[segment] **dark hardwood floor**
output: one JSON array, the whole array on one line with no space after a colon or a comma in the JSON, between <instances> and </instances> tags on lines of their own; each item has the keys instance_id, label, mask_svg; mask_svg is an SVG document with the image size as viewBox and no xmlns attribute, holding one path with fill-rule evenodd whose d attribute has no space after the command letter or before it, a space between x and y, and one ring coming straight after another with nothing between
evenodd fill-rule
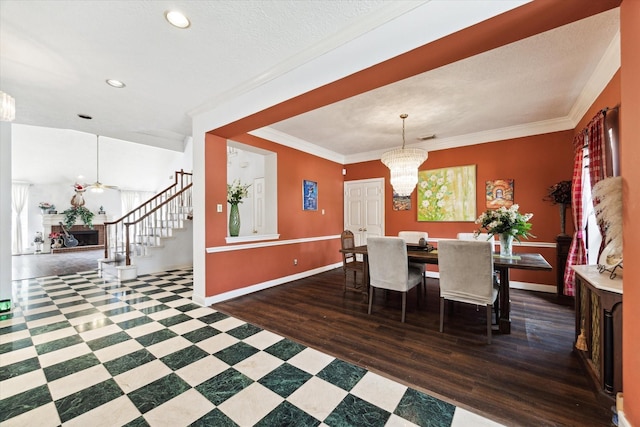
<instances>
[{"instance_id":1,"label":"dark hardwood floor","mask_svg":"<svg viewBox=\"0 0 640 427\"><path fill-rule=\"evenodd\" d=\"M408 298L406 323L400 323L401 299L399 293L376 291L372 314L367 316L367 303L361 294L354 292L343 293L343 277L341 268L214 305L216 309L438 397L510 426L611 426L610 404L598 401L577 358L572 352L574 329L573 308L556 303L556 295L512 289L512 334L506 335L494 334L492 345L486 345L485 309L456 303L445 318L444 334L438 332L439 310L437 280L428 280L427 300L417 307L417 293L413 289Z\"/></svg>"}]
</instances>

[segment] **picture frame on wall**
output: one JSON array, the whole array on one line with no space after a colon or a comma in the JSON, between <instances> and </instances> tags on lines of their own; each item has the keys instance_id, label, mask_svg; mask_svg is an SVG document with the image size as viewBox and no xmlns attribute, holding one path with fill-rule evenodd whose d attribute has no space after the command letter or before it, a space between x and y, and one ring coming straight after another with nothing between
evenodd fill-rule
<instances>
[{"instance_id":1,"label":"picture frame on wall","mask_svg":"<svg viewBox=\"0 0 640 427\"><path fill-rule=\"evenodd\" d=\"M394 212L395 211L400 211L411 210L411 196L399 196L394 190L393 192L393 199L392 204Z\"/></svg>"},{"instance_id":2,"label":"picture frame on wall","mask_svg":"<svg viewBox=\"0 0 640 427\"><path fill-rule=\"evenodd\" d=\"M318 186L317 182L309 180L303 180L302 192L303 200L303 211L317 211L318 205Z\"/></svg>"},{"instance_id":3,"label":"picture frame on wall","mask_svg":"<svg viewBox=\"0 0 640 427\"><path fill-rule=\"evenodd\" d=\"M485 185L486 205L486 209L498 209L501 207L510 208L514 203L514 179L497 179L486 181Z\"/></svg>"},{"instance_id":4,"label":"picture frame on wall","mask_svg":"<svg viewBox=\"0 0 640 427\"><path fill-rule=\"evenodd\" d=\"M429 170L419 171L417 189L417 221L453 221L458 222L475 221L476 217L476 165L468 165Z\"/></svg>"}]
</instances>

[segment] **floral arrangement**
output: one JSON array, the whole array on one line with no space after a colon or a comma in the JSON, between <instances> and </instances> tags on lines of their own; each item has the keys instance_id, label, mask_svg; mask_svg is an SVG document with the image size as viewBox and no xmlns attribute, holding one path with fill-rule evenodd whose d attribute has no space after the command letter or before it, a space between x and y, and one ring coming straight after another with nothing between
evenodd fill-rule
<instances>
[{"instance_id":1,"label":"floral arrangement","mask_svg":"<svg viewBox=\"0 0 640 427\"><path fill-rule=\"evenodd\" d=\"M571 192L572 182L570 181L561 181L548 188L547 192L547 196L542 200L546 201L550 201L554 204L571 204L572 198Z\"/></svg>"},{"instance_id":2,"label":"floral arrangement","mask_svg":"<svg viewBox=\"0 0 640 427\"><path fill-rule=\"evenodd\" d=\"M55 206L48 202L40 202L38 206L39 206L40 209L45 210L53 209L54 207Z\"/></svg>"},{"instance_id":3,"label":"floral arrangement","mask_svg":"<svg viewBox=\"0 0 640 427\"><path fill-rule=\"evenodd\" d=\"M502 207L496 210L489 210L483 213L477 218L475 222L490 235L511 234L516 240L520 241L520 237L528 238L529 237L535 237L529 232L533 224L528 222L534 214L529 213L523 214L518 212L519 206L517 203L508 208ZM473 233L477 236L481 233L481 230L477 230Z\"/></svg>"},{"instance_id":4,"label":"floral arrangement","mask_svg":"<svg viewBox=\"0 0 640 427\"><path fill-rule=\"evenodd\" d=\"M80 217L88 228L93 229L92 221L94 216L93 212L82 206L78 206L76 207L72 207L64 211L63 213L65 216L64 223L67 228L71 228L75 223L77 217Z\"/></svg>"},{"instance_id":5,"label":"floral arrangement","mask_svg":"<svg viewBox=\"0 0 640 427\"><path fill-rule=\"evenodd\" d=\"M78 192L84 192L86 189L86 187L80 184L76 183L73 186L75 191Z\"/></svg>"},{"instance_id":6,"label":"floral arrangement","mask_svg":"<svg viewBox=\"0 0 640 427\"><path fill-rule=\"evenodd\" d=\"M242 199L248 196L248 189L252 184L244 184L246 185L241 184L240 180L234 180L232 184L227 184L227 202L231 204L237 204L242 203Z\"/></svg>"},{"instance_id":7,"label":"floral arrangement","mask_svg":"<svg viewBox=\"0 0 640 427\"><path fill-rule=\"evenodd\" d=\"M60 233L56 232L51 232L48 237L52 239L55 239L60 237L61 236Z\"/></svg>"}]
</instances>

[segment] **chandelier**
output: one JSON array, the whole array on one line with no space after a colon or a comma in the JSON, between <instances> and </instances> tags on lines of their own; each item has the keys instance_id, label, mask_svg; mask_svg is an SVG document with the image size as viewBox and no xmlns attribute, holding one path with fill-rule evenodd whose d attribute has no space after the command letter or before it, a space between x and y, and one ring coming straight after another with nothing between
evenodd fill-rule
<instances>
[{"instance_id":1,"label":"chandelier","mask_svg":"<svg viewBox=\"0 0 640 427\"><path fill-rule=\"evenodd\" d=\"M384 153L381 158L382 163L386 165L390 170L390 181L395 193L400 196L410 196L418 182L418 167L427 159L428 154L425 150L414 148L405 148L405 120L409 115L401 113L400 117L403 121L402 130L402 147Z\"/></svg>"}]
</instances>

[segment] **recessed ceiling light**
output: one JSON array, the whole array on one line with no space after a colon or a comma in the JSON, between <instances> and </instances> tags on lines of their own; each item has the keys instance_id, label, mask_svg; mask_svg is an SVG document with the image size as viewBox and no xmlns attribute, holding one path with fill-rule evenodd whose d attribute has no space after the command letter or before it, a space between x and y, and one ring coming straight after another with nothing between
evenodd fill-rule
<instances>
[{"instance_id":1,"label":"recessed ceiling light","mask_svg":"<svg viewBox=\"0 0 640 427\"><path fill-rule=\"evenodd\" d=\"M113 79L107 79L106 82L109 85L115 88L123 88L127 85L121 81Z\"/></svg>"},{"instance_id":2,"label":"recessed ceiling light","mask_svg":"<svg viewBox=\"0 0 640 427\"><path fill-rule=\"evenodd\" d=\"M92 117L88 115L84 114L78 114L78 117L83 119L90 120L92 119Z\"/></svg>"},{"instance_id":3,"label":"recessed ceiling light","mask_svg":"<svg viewBox=\"0 0 640 427\"><path fill-rule=\"evenodd\" d=\"M165 11L165 17L170 24L178 28L183 29L190 27L190 21L185 15L178 11L173 10L173 11Z\"/></svg>"}]
</instances>

